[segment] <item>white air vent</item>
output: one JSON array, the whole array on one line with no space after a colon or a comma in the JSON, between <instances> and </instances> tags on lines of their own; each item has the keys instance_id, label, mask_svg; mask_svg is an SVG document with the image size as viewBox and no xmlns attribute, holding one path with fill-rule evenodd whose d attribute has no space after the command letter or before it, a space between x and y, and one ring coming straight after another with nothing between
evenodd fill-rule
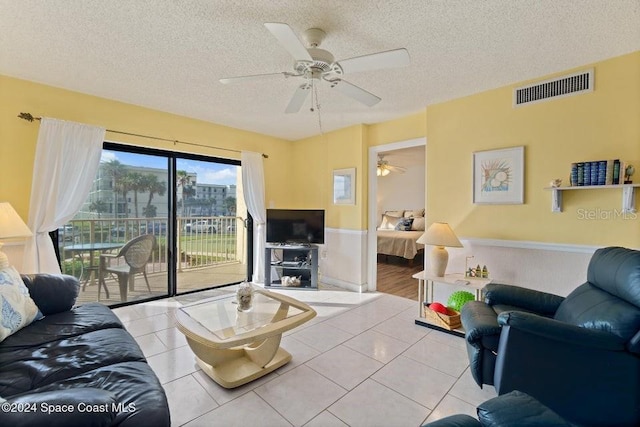
<instances>
[{"instance_id":1,"label":"white air vent","mask_svg":"<svg viewBox=\"0 0 640 427\"><path fill-rule=\"evenodd\" d=\"M594 81L594 69L589 70L529 85L514 89L513 107L515 107L556 98L570 96L593 91Z\"/></svg>"}]
</instances>

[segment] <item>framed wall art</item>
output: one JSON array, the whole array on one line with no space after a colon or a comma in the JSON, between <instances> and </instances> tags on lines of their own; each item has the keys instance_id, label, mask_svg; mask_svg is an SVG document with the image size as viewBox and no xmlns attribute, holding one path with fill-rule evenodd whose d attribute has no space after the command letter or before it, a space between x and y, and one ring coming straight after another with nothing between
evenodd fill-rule
<instances>
[{"instance_id":1,"label":"framed wall art","mask_svg":"<svg viewBox=\"0 0 640 427\"><path fill-rule=\"evenodd\" d=\"M333 171L333 203L339 205L355 205L355 200L356 168L349 168L347 169L338 169Z\"/></svg>"},{"instance_id":2,"label":"framed wall art","mask_svg":"<svg viewBox=\"0 0 640 427\"><path fill-rule=\"evenodd\" d=\"M510 148L473 152L473 203L478 204L524 204L524 146Z\"/></svg>"}]
</instances>

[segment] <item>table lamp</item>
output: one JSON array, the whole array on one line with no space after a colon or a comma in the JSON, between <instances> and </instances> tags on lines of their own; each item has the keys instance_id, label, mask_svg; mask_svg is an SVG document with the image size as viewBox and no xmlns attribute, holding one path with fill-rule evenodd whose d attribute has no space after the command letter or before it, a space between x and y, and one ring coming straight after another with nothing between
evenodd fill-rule
<instances>
[{"instance_id":1,"label":"table lamp","mask_svg":"<svg viewBox=\"0 0 640 427\"><path fill-rule=\"evenodd\" d=\"M429 273L438 277L444 276L448 261L448 253L445 247L463 247L450 226L446 223L441 223L437 222L430 225L426 232L416 242L428 245L432 245L434 249L430 252L429 265Z\"/></svg>"},{"instance_id":2,"label":"table lamp","mask_svg":"<svg viewBox=\"0 0 640 427\"><path fill-rule=\"evenodd\" d=\"M9 267L9 261L7 256L2 250L3 241L17 240L32 236L32 233L25 223L13 208L9 202L0 202L0 270Z\"/></svg>"}]
</instances>

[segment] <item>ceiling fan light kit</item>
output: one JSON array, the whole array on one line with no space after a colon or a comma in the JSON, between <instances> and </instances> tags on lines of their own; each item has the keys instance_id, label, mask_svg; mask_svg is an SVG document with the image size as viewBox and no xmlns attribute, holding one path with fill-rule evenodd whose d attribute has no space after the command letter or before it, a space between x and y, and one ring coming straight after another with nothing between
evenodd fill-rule
<instances>
[{"instance_id":1,"label":"ceiling fan light kit","mask_svg":"<svg viewBox=\"0 0 640 427\"><path fill-rule=\"evenodd\" d=\"M388 161L384 159L384 155L379 155L377 163L376 175L384 177L388 175L392 172L394 172L402 174L406 172L406 168L401 166L397 166L391 165Z\"/></svg>"},{"instance_id":2,"label":"ceiling fan light kit","mask_svg":"<svg viewBox=\"0 0 640 427\"><path fill-rule=\"evenodd\" d=\"M309 93L314 90L314 86L323 81L327 82L330 88L367 106L371 107L380 102L381 98L341 78L344 74L389 68L407 67L410 63L410 58L407 50L403 48L350 58L340 61L336 61L332 53L319 47L327 34L320 28L310 28L302 34L308 48L300 41L289 25L282 23L264 23L266 27L282 46L295 60L293 72L284 72L231 77L220 79L221 83L225 84L269 77L301 78L305 80L295 91L284 113L297 113L304 103Z\"/></svg>"}]
</instances>

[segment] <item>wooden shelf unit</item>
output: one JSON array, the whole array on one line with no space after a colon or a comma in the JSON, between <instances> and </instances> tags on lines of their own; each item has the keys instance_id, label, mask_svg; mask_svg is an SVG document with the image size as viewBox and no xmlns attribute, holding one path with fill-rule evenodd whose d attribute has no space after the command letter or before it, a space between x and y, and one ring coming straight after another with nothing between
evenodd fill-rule
<instances>
[{"instance_id":1,"label":"wooden shelf unit","mask_svg":"<svg viewBox=\"0 0 640 427\"><path fill-rule=\"evenodd\" d=\"M618 184L616 185L603 185L556 187L546 187L543 189L552 191L552 212L562 212L562 192L566 191L583 190L593 190L618 189L622 191L622 213L635 213L635 190L640 187L640 184Z\"/></svg>"}]
</instances>

